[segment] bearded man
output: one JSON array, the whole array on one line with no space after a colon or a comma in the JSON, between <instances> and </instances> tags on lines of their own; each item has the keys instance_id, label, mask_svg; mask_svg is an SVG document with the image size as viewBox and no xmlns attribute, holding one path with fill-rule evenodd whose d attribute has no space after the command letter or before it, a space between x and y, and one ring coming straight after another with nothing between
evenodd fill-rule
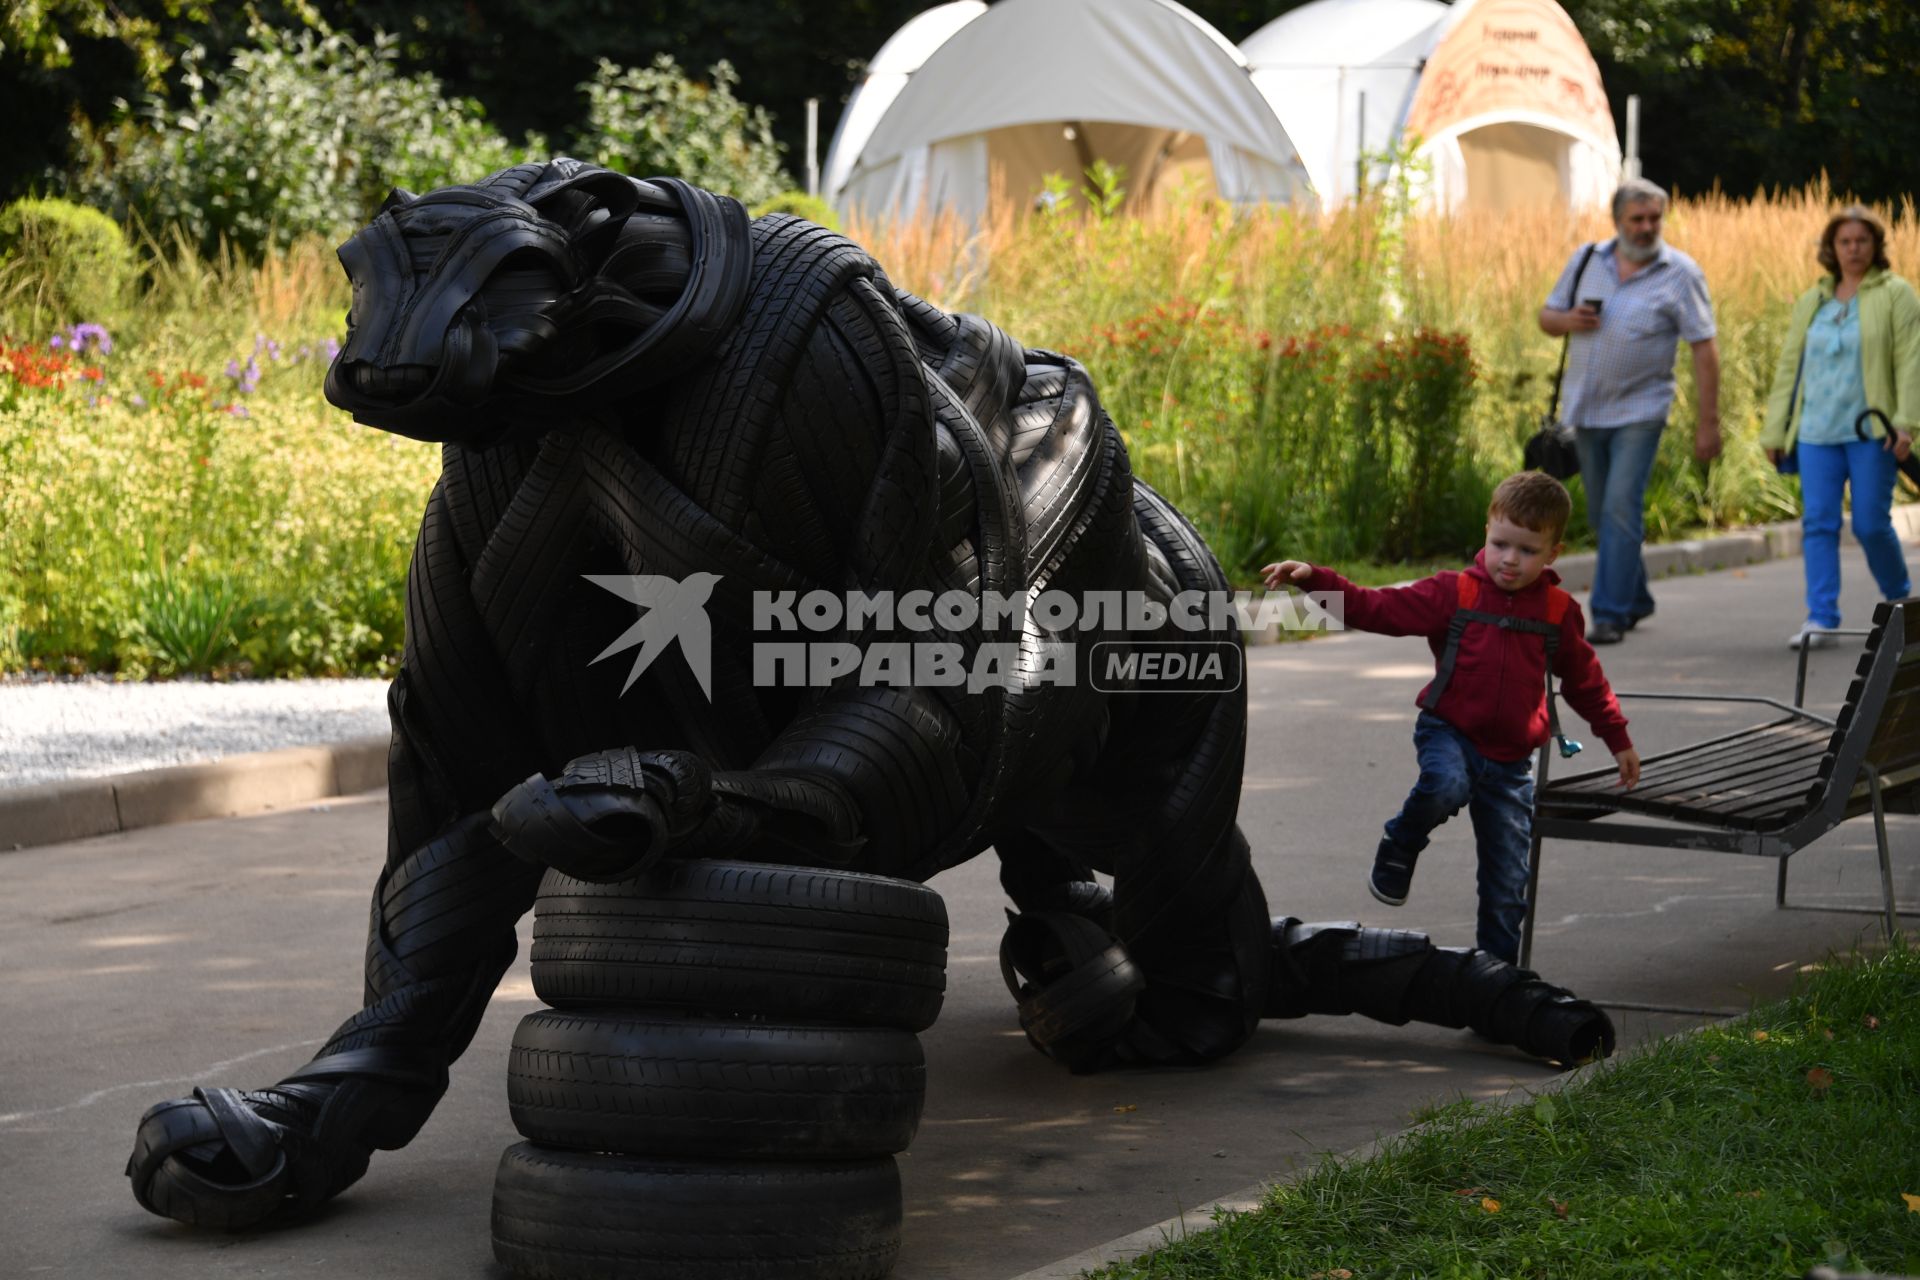
<instances>
[{"instance_id":1,"label":"bearded man","mask_svg":"<svg viewBox=\"0 0 1920 1280\"><path fill-rule=\"evenodd\" d=\"M1704 274L1692 258L1662 240L1662 223L1669 199L1662 187L1634 177L1620 184L1611 202L1616 238L1583 248L1569 260L1537 317L1543 332L1570 340L1560 403L1561 424L1574 428L1590 523L1598 540L1597 566L1588 608L1591 644L1614 644L1655 610L1642 557L1645 491L1675 392L1674 347L1681 340L1692 349L1697 422L1693 454L1706 463L1722 450L1718 411L1719 366L1713 313Z\"/></svg>"}]
</instances>

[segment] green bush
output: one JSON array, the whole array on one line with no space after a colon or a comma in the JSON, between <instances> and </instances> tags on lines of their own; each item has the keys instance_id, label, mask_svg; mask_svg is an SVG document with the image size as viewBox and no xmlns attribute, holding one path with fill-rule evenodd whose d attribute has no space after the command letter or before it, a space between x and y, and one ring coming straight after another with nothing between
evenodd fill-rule
<instances>
[{"instance_id":1,"label":"green bush","mask_svg":"<svg viewBox=\"0 0 1920 1280\"><path fill-rule=\"evenodd\" d=\"M576 141L576 155L637 177L669 176L734 197L751 208L771 200L793 185L780 166L780 145L774 141L768 112L738 101L733 91L740 77L724 59L712 67L708 85L687 80L672 56L661 54L649 67L626 69L602 58L593 79L578 86L588 97L588 124Z\"/></svg>"},{"instance_id":2,"label":"green bush","mask_svg":"<svg viewBox=\"0 0 1920 1280\"><path fill-rule=\"evenodd\" d=\"M831 208L823 199L795 190L783 192L751 208L751 215L756 218L772 213L790 214L835 231L841 230L840 222Z\"/></svg>"},{"instance_id":3,"label":"green bush","mask_svg":"<svg viewBox=\"0 0 1920 1280\"><path fill-rule=\"evenodd\" d=\"M340 33L287 33L255 26L254 47L239 49L224 70L206 71L204 49L189 50L179 61L188 103L179 112L154 99L101 133L79 128L80 171L73 184L89 203L142 219L152 229L177 224L208 252L224 241L250 255L286 245L302 233L337 234L367 220L394 185L419 190L475 179L546 150L545 140L530 134L523 147L511 144L488 125L477 102L445 98L435 76L401 74L394 40L380 35L370 47Z\"/></svg>"},{"instance_id":4,"label":"green bush","mask_svg":"<svg viewBox=\"0 0 1920 1280\"><path fill-rule=\"evenodd\" d=\"M118 225L97 210L59 199L28 199L17 200L0 211L0 298L7 326L37 336L52 327L77 322L116 324L138 270L135 257Z\"/></svg>"}]
</instances>

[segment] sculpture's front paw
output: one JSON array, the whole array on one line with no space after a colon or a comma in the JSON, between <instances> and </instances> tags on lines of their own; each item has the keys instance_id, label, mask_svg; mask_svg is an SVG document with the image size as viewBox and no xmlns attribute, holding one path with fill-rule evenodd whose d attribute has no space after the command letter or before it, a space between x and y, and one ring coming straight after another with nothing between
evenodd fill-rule
<instances>
[{"instance_id":1,"label":"sculpture's front paw","mask_svg":"<svg viewBox=\"0 0 1920 1280\"><path fill-rule=\"evenodd\" d=\"M126 1171L138 1202L149 1211L194 1226L235 1232L273 1219L300 1216L361 1175L368 1160L363 1148L333 1169L295 1127L300 1100L272 1091L247 1092L201 1088L190 1097L159 1103L142 1116Z\"/></svg>"},{"instance_id":2,"label":"sculpture's front paw","mask_svg":"<svg viewBox=\"0 0 1920 1280\"><path fill-rule=\"evenodd\" d=\"M1136 999L1146 984L1124 947L1103 928L1084 917L1060 911L1031 911L1021 914L1008 912L1009 924L1002 941L1000 955L1003 978L1019 1004L1020 1023L1031 1044L1076 1072L1092 1071L1110 1063L1112 1048L1133 1022Z\"/></svg>"},{"instance_id":3,"label":"sculpture's front paw","mask_svg":"<svg viewBox=\"0 0 1920 1280\"><path fill-rule=\"evenodd\" d=\"M514 856L554 868L578 879L605 882L633 877L698 831L714 810L711 772L700 757L685 751L644 751L623 747L570 760L564 772L552 781L537 773L507 792L492 808L492 833Z\"/></svg>"}]
</instances>

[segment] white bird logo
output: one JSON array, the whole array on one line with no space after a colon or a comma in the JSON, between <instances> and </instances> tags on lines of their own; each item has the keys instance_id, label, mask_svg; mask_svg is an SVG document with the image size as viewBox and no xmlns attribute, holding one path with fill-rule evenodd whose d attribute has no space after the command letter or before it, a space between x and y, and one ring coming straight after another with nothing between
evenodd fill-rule
<instances>
[{"instance_id":1,"label":"white bird logo","mask_svg":"<svg viewBox=\"0 0 1920 1280\"><path fill-rule=\"evenodd\" d=\"M722 575L698 571L683 580L656 575L583 575L587 580L639 606L642 612L638 620L593 660L593 664L626 649L639 646L635 661L621 692L626 692L669 643L678 638L684 658L703 692L711 703L711 623L704 606Z\"/></svg>"}]
</instances>

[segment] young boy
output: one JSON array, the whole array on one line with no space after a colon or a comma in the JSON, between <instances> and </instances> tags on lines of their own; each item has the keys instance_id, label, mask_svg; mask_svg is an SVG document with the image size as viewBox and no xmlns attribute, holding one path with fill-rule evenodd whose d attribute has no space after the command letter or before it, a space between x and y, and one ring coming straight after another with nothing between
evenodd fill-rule
<instances>
[{"instance_id":1,"label":"young boy","mask_svg":"<svg viewBox=\"0 0 1920 1280\"><path fill-rule=\"evenodd\" d=\"M1444 572L1397 589L1360 589L1333 571L1291 559L1264 567L1265 584L1343 593L1345 626L1383 634L1425 636L1436 658L1437 674L1416 700L1422 709L1413 735L1421 774L1399 814L1386 824L1368 885L1375 899L1396 907L1406 901L1416 861L1436 826L1469 806L1478 849L1478 947L1501 959L1515 963L1525 914L1533 796L1530 755L1549 738L1548 658L1566 701L1587 720L1614 754L1622 787L1635 786L1641 769L1622 714L1584 632L1581 611L1549 567L1560 553L1571 502L1563 485L1541 472L1523 472L1500 482L1489 505L1485 547L1464 572Z\"/></svg>"}]
</instances>

